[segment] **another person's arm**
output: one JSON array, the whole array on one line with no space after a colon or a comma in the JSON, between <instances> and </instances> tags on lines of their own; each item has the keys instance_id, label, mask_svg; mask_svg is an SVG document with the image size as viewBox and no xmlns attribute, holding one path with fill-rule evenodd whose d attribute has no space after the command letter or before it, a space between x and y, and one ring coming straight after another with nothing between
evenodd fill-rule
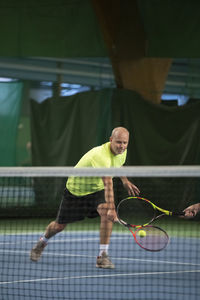
<instances>
[{"instance_id":1,"label":"another person's arm","mask_svg":"<svg viewBox=\"0 0 200 300\"><path fill-rule=\"evenodd\" d=\"M132 196L130 195L134 196L139 195L140 191L134 184L127 179L127 177L120 177L123 184L125 188L128 192L129 195Z\"/></svg>"},{"instance_id":2,"label":"another person's arm","mask_svg":"<svg viewBox=\"0 0 200 300\"><path fill-rule=\"evenodd\" d=\"M188 218L192 218L196 216L196 215L200 210L200 203L195 203L197 204L194 204L188 207L184 210L185 214L185 217Z\"/></svg>"}]
</instances>

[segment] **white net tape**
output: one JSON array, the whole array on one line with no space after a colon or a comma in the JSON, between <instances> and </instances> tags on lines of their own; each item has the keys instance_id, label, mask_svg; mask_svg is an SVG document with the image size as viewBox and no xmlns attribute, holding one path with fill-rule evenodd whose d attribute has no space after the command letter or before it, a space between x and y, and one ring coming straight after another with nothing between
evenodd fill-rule
<instances>
[{"instance_id":1,"label":"white net tape","mask_svg":"<svg viewBox=\"0 0 200 300\"><path fill-rule=\"evenodd\" d=\"M123 176L132 177L200 177L200 166L129 166L131 167L111 168L85 168L63 167L0 167L0 177L12 177L10 176L19 177L25 176L28 177L56 177L79 176L89 177L92 176L108 176L119 177Z\"/></svg>"}]
</instances>

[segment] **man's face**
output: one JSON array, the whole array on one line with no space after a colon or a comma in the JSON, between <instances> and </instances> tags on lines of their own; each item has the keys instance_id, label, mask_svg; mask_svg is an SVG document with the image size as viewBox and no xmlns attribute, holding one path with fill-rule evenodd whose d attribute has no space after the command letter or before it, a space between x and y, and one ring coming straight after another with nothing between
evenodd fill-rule
<instances>
[{"instance_id":1,"label":"man's face","mask_svg":"<svg viewBox=\"0 0 200 300\"><path fill-rule=\"evenodd\" d=\"M111 152L115 155L121 154L127 149L129 140L129 134L125 131L118 131L120 132L116 132L116 134L114 136L110 137L110 144Z\"/></svg>"}]
</instances>

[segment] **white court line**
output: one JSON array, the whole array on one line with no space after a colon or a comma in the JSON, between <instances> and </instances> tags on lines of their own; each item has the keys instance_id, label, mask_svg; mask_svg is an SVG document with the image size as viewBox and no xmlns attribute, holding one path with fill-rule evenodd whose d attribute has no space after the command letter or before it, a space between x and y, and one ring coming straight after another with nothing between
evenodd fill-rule
<instances>
[{"instance_id":1,"label":"white court line","mask_svg":"<svg viewBox=\"0 0 200 300\"><path fill-rule=\"evenodd\" d=\"M37 235L41 235L42 233L42 231L26 232L28 231L16 232L12 232L7 231L3 232L0 232L0 237L3 236L11 236L15 235L17 236L19 235L24 236L28 236L33 235L33 236ZM81 230L69 230L71 231L67 231L63 232L63 235L78 234L97 234L100 232L97 230L88 230L90 231L85 230L79 231ZM117 232L113 231L113 234L124 234L121 232ZM127 233L127 235L130 233L125 232L126 235Z\"/></svg>"},{"instance_id":2,"label":"white court line","mask_svg":"<svg viewBox=\"0 0 200 300\"><path fill-rule=\"evenodd\" d=\"M184 270L180 271L176 271L160 272L150 272L132 273L128 273L108 274L98 274L94 275L74 276L59 277L53 278L46 278L30 279L11 281L0 282L0 285L14 284L19 283L30 283L34 282L51 281L66 280L77 279L96 278L104 278L118 277L123 276L121 277L130 276L134 276L159 275L175 274L194 273L200 273L200 270Z\"/></svg>"},{"instance_id":3,"label":"white court line","mask_svg":"<svg viewBox=\"0 0 200 300\"><path fill-rule=\"evenodd\" d=\"M51 240L51 244L54 243L60 243L71 242L88 241L99 240L99 237L93 237L89 238L87 237L85 238L71 238L65 239ZM17 241L13 242L0 242L0 245L12 245L12 244L16 245L17 244L21 244L25 243L25 244L29 243L33 243L38 241L39 236L40 237L39 235L37 239L33 240L20 240L16 242ZM121 239L117 237L115 237L117 238L113 237L113 239Z\"/></svg>"},{"instance_id":4,"label":"white court line","mask_svg":"<svg viewBox=\"0 0 200 300\"><path fill-rule=\"evenodd\" d=\"M112 259L117 260L122 260L140 262L153 263L158 264L156 263L166 264L192 266L200 266L200 264L198 264L187 262L166 261L160 260L142 259L144 258L139 259L135 258L119 257L113 257L112 255ZM49 252L45 252L44 254L43 252L43 257L45 256L64 257L79 257L92 258L96 258L96 256L80 254L62 253ZM0 249L0 253L8 253L25 254L29 255L30 251L18 250Z\"/></svg>"},{"instance_id":5,"label":"white court line","mask_svg":"<svg viewBox=\"0 0 200 300\"><path fill-rule=\"evenodd\" d=\"M85 237L75 238L67 237L69 238L59 239L55 239L51 240L51 244L54 243L62 243L75 242L90 241L94 241L98 240L99 242L99 237ZM0 242L0 245L14 245L21 244L26 243L24 244L30 243L34 243L38 241L38 239L41 235L36 238L37 239L31 240L20 240L16 242L17 241L11 242ZM112 240L120 240L123 238L119 237L112 237Z\"/></svg>"}]
</instances>

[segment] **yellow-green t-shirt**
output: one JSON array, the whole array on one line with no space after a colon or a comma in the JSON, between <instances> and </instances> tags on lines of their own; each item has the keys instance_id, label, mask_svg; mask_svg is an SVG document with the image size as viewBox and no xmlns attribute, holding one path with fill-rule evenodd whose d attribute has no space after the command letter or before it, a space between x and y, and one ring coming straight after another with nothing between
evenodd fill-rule
<instances>
[{"instance_id":1,"label":"yellow-green t-shirt","mask_svg":"<svg viewBox=\"0 0 200 300\"><path fill-rule=\"evenodd\" d=\"M80 159L75 168L83 168L87 167L100 168L121 167L125 162L127 153L127 149L121 154L115 155L111 152L110 147L110 141L100 146L95 147L89 151ZM69 177L66 184L67 189L73 194L79 196L87 195L104 189L103 181L101 177Z\"/></svg>"}]
</instances>

